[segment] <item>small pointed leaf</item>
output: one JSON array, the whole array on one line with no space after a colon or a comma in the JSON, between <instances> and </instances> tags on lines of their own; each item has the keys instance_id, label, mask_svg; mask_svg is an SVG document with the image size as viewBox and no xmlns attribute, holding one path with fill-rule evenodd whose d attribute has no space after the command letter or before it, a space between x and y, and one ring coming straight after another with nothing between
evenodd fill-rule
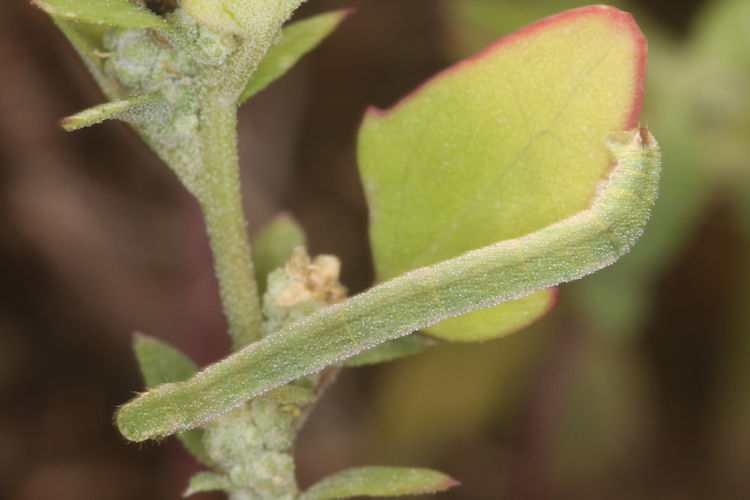
<instances>
[{"instance_id":1,"label":"small pointed leaf","mask_svg":"<svg viewBox=\"0 0 750 500\"><path fill-rule=\"evenodd\" d=\"M419 334L413 334L407 336L392 340L374 347L355 356L346 360L343 365L347 367L356 367L381 363L392 361L419 353L435 342Z\"/></svg>"},{"instance_id":2,"label":"small pointed leaf","mask_svg":"<svg viewBox=\"0 0 750 500\"><path fill-rule=\"evenodd\" d=\"M227 477L206 471L202 471L194 475L190 478L188 487L183 494L183 497L188 497L196 493L214 491L220 491L225 490L230 487L230 483Z\"/></svg>"},{"instance_id":3,"label":"small pointed leaf","mask_svg":"<svg viewBox=\"0 0 750 500\"><path fill-rule=\"evenodd\" d=\"M160 99L161 94L157 92L156 93L142 94L132 96L104 103L85 110L65 118L59 124L67 131L73 131L96 124L109 119L124 118L126 114Z\"/></svg>"},{"instance_id":4,"label":"small pointed leaf","mask_svg":"<svg viewBox=\"0 0 750 500\"><path fill-rule=\"evenodd\" d=\"M269 84L283 75L303 56L312 50L325 38L332 33L345 17L349 14L351 10L340 10L322 14L290 24L284 27L278 41L270 47L239 98L238 102L243 102L262 90Z\"/></svg>"},{"instance_id":5,"label":"small pointed leaf","mask_svg":"<svg viewBox=\"0 0 750 500\"><path fill-rule=\"evenodd\" d=\"M138 333L134 335L133 348L144 378L145 383L148 388L154 387L164 383L186 380L196 372L197 367L190 359L177 349L158 339Z\"/></svg>"},{"instance_id":6,"label":"small pointed leaf","mask_svg":"<svg viewBox=\"0 0 750 500\"><path fill-rule=\"evenodd\" d=\"M134 337L133 348L141 370L147 388L152 388L165 383L187 380L196 372L197 367L190 359L177 349L160 340L143 334L137 333ZM206 465L213 467L213 462L208 455L203 445L203 429L193 429L178 433L178 437L187 450L197 459Z\"/></svg>"},{"instance_id":7,"label":"small pointed leaf","mask_svg":"<svg viewBox=\"0 0 750 500\"><path fill-rule=\"evenodd\" d=\"M546 18L498 41L479 54L444 71L387 111L369 110L359 134L358 157L371 215L370 236L378 279L386 280L415 268L433 264L496 241L516 238L569 216L584 208L593 196L597 182L611 166L611 154L604 143L610 131L631 129L636 125L642 97L646 46L644 37L630 15L608 6L589 6ZM451 340L477 341L511 332L541 316L554 304L554 291L541 291L529 297L458 317L426 329L427 333Z\"/></svg>"},{"instance_id":8,"label":"small pointed leaf","mask_svg":"<svg viewBox=\"0 0 750 500\"><path fill-rule=\"evenodd\" d=\"M460 484L454 479L442 473L428 469L412 468L370 466L350 469L337 473L322 480L314 485L300 496L299 500L323 500L347 498L358 496L364 496L375 497L424 494L447 490Z\"/></svg>"},{"instance_id":9,"label":"small pointed leaf","mask_svg":"<svg viewBox=\"0 0 750 500\"><path fill-rule=\"evenodd\" d=\"M128 0L31 0L33 4L40 8L49 14L58 18L87 23L134 28L164 28L168 25L164 19L144 8Z\"/></svg>"},{"instance_id":10,"label":"small pointed leaf","mask_svg":"<svg viewBox=\"0 0 750 500\"><path fill-rule=\"evenodd\" d=\"M304 232L297 222L290 215L282 214L277 216L265 226L261 230L255 239L252 246L252 258L259 292L261 295L266 291L268 274L278 268L283 267L295 248L306 245L306 238Z\"/></svg>"}]
</instances>

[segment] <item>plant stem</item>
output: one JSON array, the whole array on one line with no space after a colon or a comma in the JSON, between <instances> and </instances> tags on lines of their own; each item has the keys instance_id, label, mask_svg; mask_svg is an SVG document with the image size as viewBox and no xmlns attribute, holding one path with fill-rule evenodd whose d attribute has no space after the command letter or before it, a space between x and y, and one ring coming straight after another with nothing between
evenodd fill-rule
<instances>
[{"instance_id":1,"label":"plant stem","mask_svg":"<svg viewBox=\"0 0 750 500\"><path fill-rule=\"evenodd\" d=\"M240 190L236 126L236 108L234 104L224 104L202 98L199 119L202 158L201 189L197 196L203 212L212 250L216 275L218 279L224 312L227 318L234 349L238 349L259 338L262 319L245 220L242 209Z\"/></svg>"}]
</instances>

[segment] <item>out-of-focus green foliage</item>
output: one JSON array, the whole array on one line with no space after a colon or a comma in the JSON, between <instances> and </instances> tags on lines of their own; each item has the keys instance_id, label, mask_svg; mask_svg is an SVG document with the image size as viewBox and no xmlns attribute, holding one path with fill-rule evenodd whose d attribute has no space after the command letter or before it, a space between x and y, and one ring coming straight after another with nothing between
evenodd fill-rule
<instances>
[{"instance_id":1,"label":"out-of-focus green foliage","mask_svg":"<svg viewBox=\"0 0 750 500\"><path fill-rule=\"evenodd\" d=\"M696 23L696 32L690 48L695 52L700 74L696 89L701 120L701 133L708 144L704 160L713 160L717 174L723 176L725 191L734 195L737 218L743 231L745 248L750 248L750 3L742 0L725 0L708 5ZM750 308L750 258L746 258L738 271L740 287L734 292L736 317L732 318L731 346L724 373L727 379L736 381L722 392L720 402L719 433L722 447L733 451L733 456L727 457L721 466L731 471L750 460L750 435L747 424L750 419Z\"/></svg>"},{"instance_id":2,"label":"out-of-focus green foliage","mask_svg":"<svg viewBox=\"0 0 750 500\"><path fill-rule=\"evenodd\" d=\"M719 175L726 175L729 181L738 177L749 179L750 151L750 55L750 3L742 0L723 0L707 3L706 8L697 19L693 36L687 46L687 57L691 60L693 72L690 82L696 108L702 141L707 145L701 160L711 163Z\"/></svg>"},{"instance_id":3,"label":"out-of-focus green foliage","mask_svg":"<svg viewBox=\"0 0 750 500\"><path fill-rule=\"evenodd\" d=\"M374 418L372 422L377 447L386 453L390 450L399 450L395 458L402 460L428 460L435 452L476 438L500 420L502 427L510 427L517 417L516 410L531 387L530 377L541 361L546 346L553 340L551 332L538 323L523 331L523 335L513 335L502 340L480 344L443 344L433 348L421 355L390 365L381 377L379 386L373 397Z\"/></svg>"},{"instance_id":4,"label":"out-of-focus green foliage","mask_svg":"<svg viewBox=\"0 0 750 500\"><path fill-rule=\"evenodd\" d=\"M579 486L578 482L583 478L592 482L606 481L614 464L618 466L641 454L648 444L648 415L652 409L646 395L648 389L645 375L636 350L615 343L597 342L590 338L580 339L582 347L568 367L569 385L570 390L557 416L548 451L553 464L551 480L557 491L575 491Z\"/></svg>"}]
</instances>

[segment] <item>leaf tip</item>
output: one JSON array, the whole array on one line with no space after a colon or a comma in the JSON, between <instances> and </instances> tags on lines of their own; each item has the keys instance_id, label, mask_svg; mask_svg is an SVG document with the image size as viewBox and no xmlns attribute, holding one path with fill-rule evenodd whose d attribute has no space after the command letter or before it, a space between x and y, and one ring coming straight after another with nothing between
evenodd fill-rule
<instances>
[{"instance_id":1,"label":"leaf tip","mask_svg":"<svg viewBox=\"0 0 750 500\"><path fill-rule=\"evenodd\" d=\"M340 9L333 11L338 14L340 19L342 20L349 16L354 14L357 10L356 8L352 7L349 7Z\"/></svg>"},{"instance_id":2,"label":"leaf tip","mask_svg":"<svg viewBox=\"0 0 750 500\"><path fill-rule=\"evenodd\" d=\"M274 216L273 221L277 221L292 222L296 223L296 220L291 211L287 209L286 209L279 212Z\"/></svg>"},{"instance_id":3,"label":"leaf tip","mask_svg":"<svg viewBox=\"0 0 750 500\"><path fill-rule=\"evenodd\" d=\"M149 343L149 341L153 342L154 338L144 333L138 331L134 331L131 336L131 345L138 358L140 348L141 349Z\"/></svg>"},{"instance_id":4,"label":"leaf tip","mask_svg":"<svg viewBox=\"0 0 750 500\"><path fill-rule=\"evenodd\" d=\"M60 120L59 119L58 125L64 130L68 132L74 131L77 128L74 120L70 117L67 117ZM34 2L38 0L30 0Z\"/></svg>"},{"instance_id":5,"label":"leaf tip","mask_svg":"<svg viewBox=\"0 0 750 500\"><path fill-rule=\"evenodd\" d=\"M364 118L365 120L370 119L374 119L381 118L387 114L389 111L372 105L365 109Z\"/></svg>"},{"instance_id":6,"label":"leaf tip","mask_svg":"<svg viewBox=\"0 0 750 500\"><path fill-rule=\"evenodd\" d=\"M441 483L436 486L436 491L443 491L457 487L462 485L462 483L454 478L447 475L447 478Z\"/></svg>"}]
</instances>

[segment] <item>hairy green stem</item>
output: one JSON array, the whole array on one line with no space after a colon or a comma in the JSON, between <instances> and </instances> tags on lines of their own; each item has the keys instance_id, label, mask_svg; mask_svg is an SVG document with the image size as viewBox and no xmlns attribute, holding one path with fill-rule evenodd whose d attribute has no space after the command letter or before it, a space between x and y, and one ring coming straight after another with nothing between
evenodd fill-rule
<instances>
[{"instance_id":1,"label":"hairy green stem","mask_svg":"<svg viewBox=\"0 0 750 500\"><path fill-rule=\"evenodd\" d=\"M202 158L201 189L197 196L203 212L213 254L216 275L218 279L222 304L229 324L229 331L234 348L238 349L259 338L262 319L249 242L241 202L237 148L236 119L236 109L234 105L225 106L205 99L201 103L199 119Z\"/></svg>"}]
</instances>

